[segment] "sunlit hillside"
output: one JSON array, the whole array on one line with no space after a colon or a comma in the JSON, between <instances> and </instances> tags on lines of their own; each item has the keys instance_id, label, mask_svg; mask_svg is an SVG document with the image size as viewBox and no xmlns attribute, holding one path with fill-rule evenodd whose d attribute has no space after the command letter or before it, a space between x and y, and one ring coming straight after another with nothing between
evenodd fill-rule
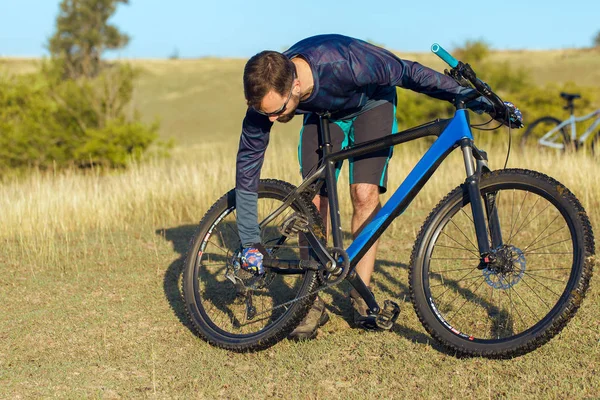
<instances>
[{"instance_id":1,"label":"sunlit hillside","mask_svg":"<svg viewBox=\"0 0 600 400\"><path fill-rule=\"evenodd\" d=\"M184 145L220 141L226 136L238 136L245 109L242 88L242 76L245 59L229 59L203 58L202 59L158 60L131 60L141 71L134 102L145 121L154 121L157 117L161 122L160 134L165 138L175 138L178 144ZM513 66L526 68L531 71L531 77L538 85L549 82L562 83L571 81L583 86L600 86L600 51L591 49L575 50L525 51L503 51L491 53L490 59L508 63ZM0 59L0 73L32 72L39 61L32 59ZM445 65L432 53L398 53L401 58L416 60L441 72ZM294 120L288 125L276 124L275 132L297 135L299 121Z\"/></svg>"}]
</instances>

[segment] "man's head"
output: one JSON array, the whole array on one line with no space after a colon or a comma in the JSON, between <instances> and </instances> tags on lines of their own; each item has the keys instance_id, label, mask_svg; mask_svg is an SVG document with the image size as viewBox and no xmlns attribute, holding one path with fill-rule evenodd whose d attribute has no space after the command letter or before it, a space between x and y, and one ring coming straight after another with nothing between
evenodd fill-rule
<instances>
[{"instance_id":1,"label":"man's head","mask_svg":"<svg viewBox=\"0 0 600 400\"><path fill-rule=\"evenodd\" d=\"M300 100L300 85L296 75L296 68L293 62L281 53L273 51L264 51L250 58L245 67L243 80L245 97L248 105L260 113L268 116L271 121L287 122L292 119Z\"/></svg>"}]
</instances>

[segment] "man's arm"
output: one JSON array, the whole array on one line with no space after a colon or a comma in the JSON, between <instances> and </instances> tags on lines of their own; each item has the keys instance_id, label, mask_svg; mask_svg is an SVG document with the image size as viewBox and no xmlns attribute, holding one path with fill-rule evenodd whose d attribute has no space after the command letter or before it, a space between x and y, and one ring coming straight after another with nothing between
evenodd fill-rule
<instances>
[{"instance_id":1,"label":"man's arm","mask_svg":"<svg viewBox=\"0 0 600 400\"><path fill-rule=\"evenodd\" d=\"M262 115L249 108L243 121L236 163L236 213L239 236L243 246L247 247L260 242L260 231L257 218L258 183L266 149L269 141L269 133L273 123L269 121L268 117Z\"/></svg>"},{"instance_id":2,"label":"man's arm","mask_svg":"<svg viewBox=\"0 0 600 400\"><path fill-rule=\"evenodd\" d=\"M385 49L363 42L355 42L350 47L350 67L353 72L355 83L359 86L365 86L369 84L376 84L384 86L397 86L425 94L431 97L452 102L459 94L464 95L469 93L475 89L462 87L452 78L413 61L401 59ZM479 97L468 105L471 110L478 112L493 112L493 107L485 98Z\"/></svg>"}]
</instances>

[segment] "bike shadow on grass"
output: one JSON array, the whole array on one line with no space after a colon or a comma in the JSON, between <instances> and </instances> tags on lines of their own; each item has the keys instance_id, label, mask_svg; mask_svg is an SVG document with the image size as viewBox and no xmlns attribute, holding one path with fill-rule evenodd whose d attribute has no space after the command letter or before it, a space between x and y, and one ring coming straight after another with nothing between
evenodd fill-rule
<instances>
[{"instance_id":1,"label":"bike shadow on grass","mask_svg":"<svg viewBox=\"0 0 600 400\"><path fill-rule=\"evenodd\" d=\"M402 324L401 319L413 310L409 298L409 288L407 284L400 281L397 276L400 268L405 271L399 274L405 276L408 266L404 263L388 260L377 260L375 264L376 277L375 291L379 292L380 302L387 298L400 302L401 312L399 319L392 328L392 332L413 342L428 345L440 352L449 354L447 350L436 342L428 335ZM172 243L173 248L180 256L170 264L164 274L163 285L165 296L173 312L180 322L195 334L195 330L186 313L180 285L183 266L191 239L196 231L198 225L183 225L178 227L157 229L155 233ZM349 326L353 326L353 311L347 294L351 287L346 281L336 288L328 288L322 291L330 296L332 301L327 304L327 309L345 320Z\"/></svg>"},{"instance_id":2,"label":"bike shadow on grass","mask_svg":"<svg viewBox=\"0 0 600 400\"><path fill-rule=\"evenodd\" d=\"M156 234L162 237L167 241L171 242L175 251L179 254L179 257L171 263L165 272L163 280L163 289L167 300L173 312L183 325L195 333L193 326L186 314L180 284L180 279L182 272L184 262L191 239L196 231L198 225L183 225L175 228L162 228L155 231Z\"/></svg>"}]
</instances>

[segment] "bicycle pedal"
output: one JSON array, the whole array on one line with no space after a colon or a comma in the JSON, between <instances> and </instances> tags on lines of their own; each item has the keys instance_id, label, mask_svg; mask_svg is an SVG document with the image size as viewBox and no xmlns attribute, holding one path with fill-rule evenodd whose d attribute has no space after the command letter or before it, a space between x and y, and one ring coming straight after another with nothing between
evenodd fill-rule
<instances>
[{"instance_id":1,"label":"bicycle pedal","mask_svg":"<svg viewBox=\"0 0 600 400\"><path fill-rule=\"evenodd\" d=\"M379 329L390 330L398 317L400 312L400 308L398 304L389 300L384 300L384 306L376 316L375 321L376 325Z\"/></svg>"},{"instance_id":2,"label":"bicycle pedal","mask_svg":"<svg viewBox=\"0 0 600 400\"><path fill-rule=\"evenodd\" d=\"M368 316L363 316L357 321L356 322L359 327L365 330L370 331L376 331L381 329L378 326L376 321L377 317L376 315L366 315Z\"/></svg>"}]
</instances>

